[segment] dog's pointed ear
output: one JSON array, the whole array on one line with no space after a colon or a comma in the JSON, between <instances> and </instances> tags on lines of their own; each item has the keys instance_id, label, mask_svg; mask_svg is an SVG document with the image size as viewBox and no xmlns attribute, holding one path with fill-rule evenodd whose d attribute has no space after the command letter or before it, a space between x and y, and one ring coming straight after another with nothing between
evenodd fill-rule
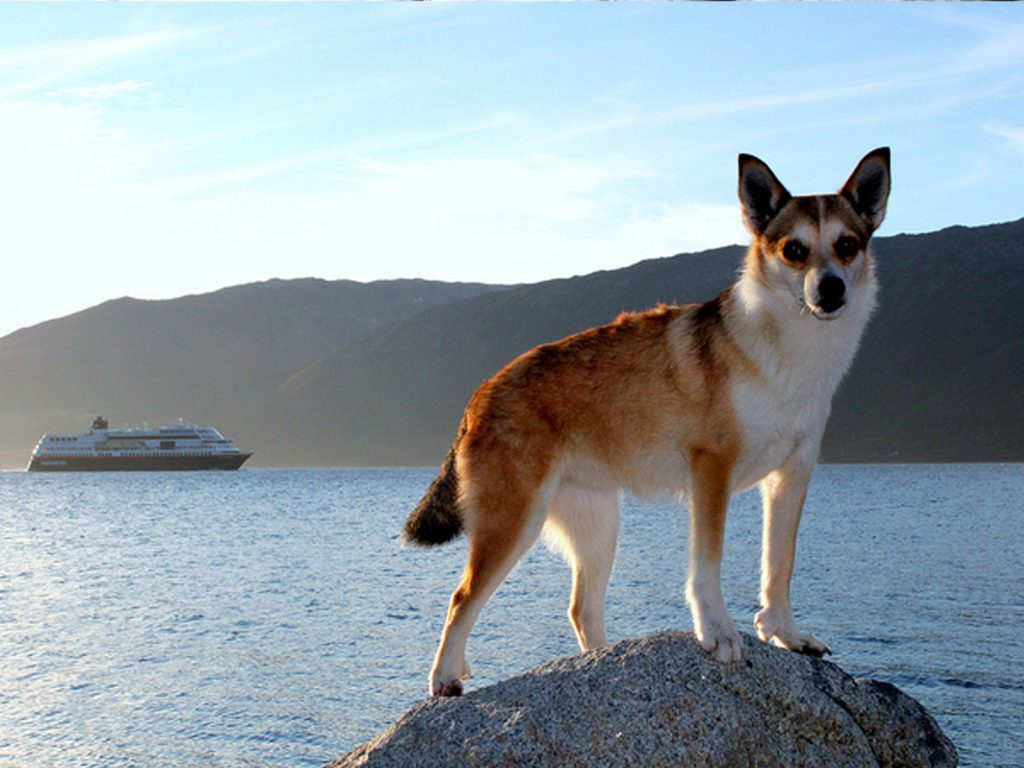
<instances>
[{"instance_id":1,"label":"dog's pointed ear","mask_svg":"<svg viewBox=\"0 0 1024 768\"><path fill-rule=\"evenodd\" d=\"M747 227L755 236L763 233L770 222L791 198L790 194L764 162L752 155L740 154L738 159L739 163L739 197L741 201L744 221Z\"/></svg>"},{"instance_id":2,"label":"dog's pointed ear","mask_svg":"<svg viewBox=\"0 0 1024 768\"><path fill-rule=\"evenodd\" d=\"M840 190L840 194L848 200L856 211L867 224L872 232L878 228L884 219L891 184L890 163L890 148L881 147L867 154L860 162L850 177Z\"/></svg>"}]
</instances>

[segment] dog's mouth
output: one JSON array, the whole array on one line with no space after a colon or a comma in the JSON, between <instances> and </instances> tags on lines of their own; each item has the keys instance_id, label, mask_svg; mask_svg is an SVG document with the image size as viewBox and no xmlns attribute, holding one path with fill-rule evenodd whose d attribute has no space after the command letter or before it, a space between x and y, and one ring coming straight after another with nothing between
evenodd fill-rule
<instances>
[{"instance_id":1,"label":"dog's mouth","mask_svg":"<svg viewBox=\"0 0 1024 768\"><path fill-rule=\"evenodd\" d=\"M827 311L820 308L812 308L811 311L815 318L819 320L828 321L836 320L842 315L846 305L842 305L831 311Z\"/></svg>"},{"instance_id":2,"label":"dog's mouth","mask_svg":"<svg viewBox=\"0 0 1024 768\"><path fill-rule=\"evenodd\" d=\"M845 302L831 311L816 305L812 304L802 297L798 297L797 300L801 314L809 314L818 320L825 321L830 321L838 319L844 312L846 306Z\"/></svg>"}]
</instances>

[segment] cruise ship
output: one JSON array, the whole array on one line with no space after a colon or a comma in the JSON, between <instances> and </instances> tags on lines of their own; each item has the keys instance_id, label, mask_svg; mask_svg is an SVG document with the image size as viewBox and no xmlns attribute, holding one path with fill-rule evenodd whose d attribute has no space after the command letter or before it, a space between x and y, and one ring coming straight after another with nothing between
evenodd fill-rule
<instances>
[{"instance_id":1,"label":"cruise ship","mask_svg":"<svg viewBox=\"0 0 1024 768\"><path fill-rule=\"evenodd\" d=\"M231 439L226 438L214 428L181 422L156 429L140 428L110 429L107 420L101 416L95 419L89 431L78 435L44 435L33 450L27 471L170 471L193 470L237 470L253 454L240 451Z\"/></svg>"}]
</instances>

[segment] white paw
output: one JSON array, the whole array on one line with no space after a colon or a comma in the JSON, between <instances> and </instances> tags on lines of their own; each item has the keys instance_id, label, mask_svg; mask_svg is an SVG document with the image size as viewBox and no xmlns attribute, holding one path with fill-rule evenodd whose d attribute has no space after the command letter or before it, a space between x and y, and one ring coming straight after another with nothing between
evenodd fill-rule
<instances>
[{"instance_id":1,"label":"white paw","mask_svg":"<svg viewBox=\"0 0 1024 768\"><path fill-rule=\"evenodd\" d=\"M695 633L702 647L706 651L717 661L724 664L739 662L743 657L741 638L732 620L726 615L715 620L698 622Z\"/></svg>"},{"instance_id":2,"label":"white paw","mask_svg":"<svg viewBox=\"0 0 1024 768\"><path fill-rule=\"evenodd\" d=\"M430 695L435 696L448 697L459 696L463 695L463 685L462 681L471 677L471 671L469 665L464 662L460 666L461 672L457 674L447 673L440 667L434 669L431 674L430 681Z\"/></svg>"},{"instance_id":3,"label":"white paw","mask_svg":"<svg viewBox=\"0 0 1024 768\"><path fill-rule=\"evenodd\" d=\"M779 647L803 654L819 657L832 654L831 648L822 641L811 635L801 635L797 630L791 612L772 608L764 608L755 616L754 625L757 632L762 641L771 643Z\"/></svg>"},{"instance_id":4,"label":"white paw","mask_svg":"<svg viewBox=\"0 0 1024 768\"><path fill-rule=\"evenodd\" d=\"M701 586L692 581L688 584L687 596L693 618L695 634L702 647L718 662L726 664L740 661L742 657L742 646L740 636L727 610L716 580L713 585L705 584Z\"/></svg>"}]
</instances>

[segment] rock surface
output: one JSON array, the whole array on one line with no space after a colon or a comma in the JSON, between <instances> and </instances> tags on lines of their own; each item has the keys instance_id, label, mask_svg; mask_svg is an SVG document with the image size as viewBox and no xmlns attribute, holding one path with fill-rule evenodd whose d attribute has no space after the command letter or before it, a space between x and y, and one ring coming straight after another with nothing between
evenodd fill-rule
<instances>
[{"instance_id":1,"label":"rock surface","mask_svg":"<svg viewBox=\"0 0 1024 768\"><path fill-rule=\"evenodd\" d=\"M568 766L603 768L618 766L831 766L956 766L957 751L920 704L889 683L853 679L834 664L774 648L744 635L744 661L725 667L709 659L691 634L667 633L622 642L578 656L547 662L524 674L455 699L432 699L415 706L377 738L329 764L328 768L442 766Z\"/></svg>"}]
</instances>

